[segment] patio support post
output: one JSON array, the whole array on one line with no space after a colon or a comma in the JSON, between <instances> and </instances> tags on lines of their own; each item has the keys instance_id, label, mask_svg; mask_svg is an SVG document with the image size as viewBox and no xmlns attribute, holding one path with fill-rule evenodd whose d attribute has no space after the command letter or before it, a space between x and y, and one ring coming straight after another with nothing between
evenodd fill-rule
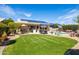
<instances>
[{"instance_id":1,"label":"patio support post","mask_svg":"<svg viewBox=\"0 0 79 59\"><path fill-rule=\"evenodd\" d=\"M28 27L28 32L30 32L29 28L29 24Z\"/></svg>"},{"instance_id":2,"label":"patio support post","mask_svg":"<svg viewBox=\"0 0 79 59\"><path fill-rule=\"evenodd\" d=\"M50 24L48 23L47 29L47 33L50 34L51 34L49 28L50 28Z\"/></svg>"},{"instance_id":3,"label":"patio support post","mask_svg":"<svg viewBox=\"0 0 79 59\"><path fill-rule=\"evenodd\" d=\"M40 25L36 26L38 27L37 30L38 35L40 32Z\"/></svg>"}]
</instances>

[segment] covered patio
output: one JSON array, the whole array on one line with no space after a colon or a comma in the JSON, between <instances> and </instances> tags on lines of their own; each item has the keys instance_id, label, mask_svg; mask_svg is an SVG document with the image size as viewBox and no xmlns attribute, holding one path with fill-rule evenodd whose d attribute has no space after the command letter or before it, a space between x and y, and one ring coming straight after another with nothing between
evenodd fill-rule
<instances>
[{"instance_id":1,"label":"covered patio","mask_svg":"<svg viewBox=\"0 0 79 59\"><path fill-rule=\"evenodd\" d=\"M38 33L46 34L48 31L48 25L43 25L45 24L40 25L42 24L34 24L30 23L32 24L28 23L30 24L23 23L20 27L20 30L22 34L25 33L31 33L40 34Z\"/></svg>"}]
</instances>

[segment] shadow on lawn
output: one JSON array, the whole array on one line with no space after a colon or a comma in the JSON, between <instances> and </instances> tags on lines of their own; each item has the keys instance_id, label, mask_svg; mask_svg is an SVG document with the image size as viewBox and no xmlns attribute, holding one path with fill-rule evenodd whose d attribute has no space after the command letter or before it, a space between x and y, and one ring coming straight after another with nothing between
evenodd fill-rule
<instances>
[{"instance_id":1,"label":"shadow on lawn","mask_svg":"<svg viewBox=\"0 0 79 59\"><path fill-rule=\"evenodd\" d=\"M6 40L0 44L0 46L4 46L13 44L17 41L15 40L8 40L10 39Z\"/></svg>"},{"instance_id":2,"label":"shadow on lawn","mask_svg":"<svg viewBox=\"0 0 79 59\"><path fill-rule=\"evenodd\" d=\"M79 49L69 49L63 54L66 55L79 55Z\"/></svg>"}]
</instances>

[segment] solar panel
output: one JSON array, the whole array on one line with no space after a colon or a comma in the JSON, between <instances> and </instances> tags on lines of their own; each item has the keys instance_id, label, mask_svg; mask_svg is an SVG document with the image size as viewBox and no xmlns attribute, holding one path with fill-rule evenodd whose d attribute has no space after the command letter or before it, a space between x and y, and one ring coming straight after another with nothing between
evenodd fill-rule
<instances>
[{"instance_id":1,"label":"solar panel","mask_svg":"<svg viewBox=\"0 0 79 59\"><path fill-rule=\"evenodd\" d=\"M31 20L25 19L21 19L21 21L26 21L31 22L42 23L48 23L44 21L43 21Z\"/></svg>"}]
</instances>

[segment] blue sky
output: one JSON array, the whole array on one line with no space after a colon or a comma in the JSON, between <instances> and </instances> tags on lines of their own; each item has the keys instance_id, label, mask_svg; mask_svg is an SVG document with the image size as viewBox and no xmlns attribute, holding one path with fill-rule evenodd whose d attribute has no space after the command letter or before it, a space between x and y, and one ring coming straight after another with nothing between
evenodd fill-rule
<instances>
[{"instance_id":1,"label":"blue sky","mask_svg":"<svg viewBox=\"0 0 79 59\"><path fill-rule=\"evenodd\" d=\"M7 4L3 5L5 4L0 4L0 17L5 18L9 18L10 17L14 19L16 21L19 17L19 19L23 18L24 19L35 20L46 21L52 23L67 24L71 24L75 22L73 20L75 19L78 14L79 16L79 5L77 4Z\"/></svg>"}]
</instances>

